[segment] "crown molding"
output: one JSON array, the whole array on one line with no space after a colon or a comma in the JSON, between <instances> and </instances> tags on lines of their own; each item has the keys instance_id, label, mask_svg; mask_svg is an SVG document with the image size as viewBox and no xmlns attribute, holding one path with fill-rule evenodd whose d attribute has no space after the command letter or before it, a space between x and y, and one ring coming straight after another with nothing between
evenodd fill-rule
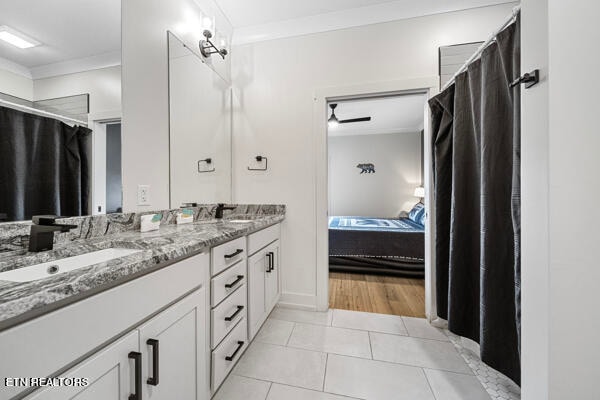
<instances>
[{"instance_id":1,"label":"crown molding","mask_svg":"<svg viewBox=\"0 0 600 400\"><path fill-rule=\"evenodd\" d=\"M32 75L30 70L26 67L4 58L0 57L0 69L8 71L17 75L19 75L32 80Z\"/></svg>"},{"instance_id":2,"label":"crown molding","mask_svg":"<svg viewBox=\"0 0 600 400\"><path fill-rule=\"evenodd\" d=\"M288 20L258 25L234 28L232 44L237 45L304 35L367 25L438 14L509 3L519 3L512 0L465 0L453 1L451 5L444 1L434 0L396 0L380 4Z\"/></svg>"},{"instance_id":3,"label":"crown molding","mask_svg":"<svg viewBox=\"0 0 600 400\"><path fill-rule=\"evenodd\" d=\"M31 77L34 79L41 79L63 75L84 72L121 65L121 50L111 52L89 57L65 61L31 68Z\"/></svg>"}]
</instances>

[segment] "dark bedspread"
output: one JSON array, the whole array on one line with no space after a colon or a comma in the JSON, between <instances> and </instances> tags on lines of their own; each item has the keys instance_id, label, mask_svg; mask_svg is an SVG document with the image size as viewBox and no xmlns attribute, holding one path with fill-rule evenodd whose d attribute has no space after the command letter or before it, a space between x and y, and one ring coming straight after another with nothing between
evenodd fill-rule
<instances>
[{"instance_id":1,"label":"dark bedspread","mask_svg":"<svg viewBox=\"0 0 600 400\"><path fill-rule=\"evenodd\" d=\"M329 244L330 270L339 270L374 273L384 273L420 277L424 276L424 227L406 218L396 219L390 219L359 217L334 216L329 218Z\"/></svg>"}]
</instances>

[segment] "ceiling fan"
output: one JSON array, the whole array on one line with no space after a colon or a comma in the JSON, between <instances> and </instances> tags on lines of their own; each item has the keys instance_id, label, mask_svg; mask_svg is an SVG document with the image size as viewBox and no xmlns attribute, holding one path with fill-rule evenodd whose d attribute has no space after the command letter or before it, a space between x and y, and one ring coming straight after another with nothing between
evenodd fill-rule
<instances>
[{"instance_id":1,"label":"ceiling fan","mask_svg":"<svg viewBox=\"0 0 600 400\"><path fill-rule=\"evenodd\" d=\"M333 127L339 124L346 123L364 122L372 120L371 119L371 117L365 117L355 118L349 119L339 120L335 114L335 109L338 105L335 103L333 103L329 105L331 109L331 115L329 119L328 120L329 127Z\"/></svg>"}]
</instances>

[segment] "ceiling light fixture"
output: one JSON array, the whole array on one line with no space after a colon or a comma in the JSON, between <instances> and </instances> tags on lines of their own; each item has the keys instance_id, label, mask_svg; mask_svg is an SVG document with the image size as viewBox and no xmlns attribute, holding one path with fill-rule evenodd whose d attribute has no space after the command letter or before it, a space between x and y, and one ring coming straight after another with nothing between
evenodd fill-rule
<instances>
[{"instance_id":1,"label":"ceiling light fixture","mask_svg":"<svg viewBox=\"0 0 600 400\"><path fill-rule=\"evenodd\" d=\"M0 26L0 39L14 46L19 48L24 49L35 47L41 44L41 43L24 34L13 29L7 26Z\"/></svg>"},{"instance_id":2,"label":"ceiling light fixture","mask_svg":"<svg viewBox=\"0 0 600 400\"><path fill-rule=\"evenodd\" d=\"M329 128L334 128L338 126L339 125L339 121L336 116L334 111L337 106L337 104L332 104L330 105L332 112L330 117L328 120L328 124Z\"/></svg>"}]
</instances>

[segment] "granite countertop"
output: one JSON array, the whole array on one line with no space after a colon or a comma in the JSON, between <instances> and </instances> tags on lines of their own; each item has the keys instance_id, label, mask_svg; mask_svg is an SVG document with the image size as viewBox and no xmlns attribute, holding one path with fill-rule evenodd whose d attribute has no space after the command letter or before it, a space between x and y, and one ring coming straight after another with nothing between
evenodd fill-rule
<instances>
[{"instance_id":1,"label":"granite countertop","mask_svg":"<svg viewBox=\"0 0 600 400\"><path fill-rule=\"evenodd\" d=\"M83 239L56 245L54 250L37 253L26 253L4 257L0 263L0 272L108 248L119 248L138 249L143 250L128 256L38 280L29 282L16 282L0 281L0 330L3 330L63 306L123 283L146 272L151 272L163 265L178 259L201 253L217 245L264 228L282 221L285 215L267 215L255 217L247 223L234 223L227 220L204 220L180 226L174 225L161 226L160 230L151 232L127 231L89 239Z\"/></svg>"}]
</instances>

